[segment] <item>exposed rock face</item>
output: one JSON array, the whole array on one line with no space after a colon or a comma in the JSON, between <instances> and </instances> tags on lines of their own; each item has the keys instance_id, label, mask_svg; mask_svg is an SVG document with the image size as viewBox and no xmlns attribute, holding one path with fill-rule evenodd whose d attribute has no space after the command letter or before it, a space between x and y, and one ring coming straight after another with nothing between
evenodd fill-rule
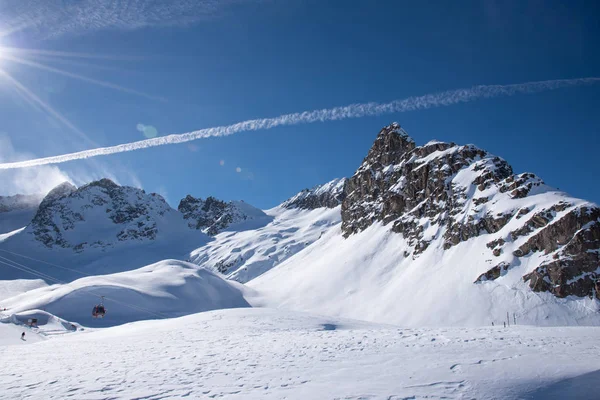
<instances>
[{"instance_id":1,"label":"exposed rock face","mask_svg":"<svg viewBox=\"0 0 600 400\"><path fill-rule=\"evenodd\" d=\"M453 143L432 142L419 147L398 124L394 123L381 130L367 156L354 175L345 182L342 206L342 229L345 237L362 231L375 223L389 224L392 231L402 234L410 249L403 249L404 256L417 257L429 247L432 242L446 250L483 235L491 236L481 251L499 259L496 266L479 276L475 281L480 282L501 278L512 268L535 253L538 263L534 271L524 276L533 290L550 292L558 296L600 296L596 290L596 281L600 276L600 211L597 206L581 200L570 198L545 185L543 181L531 173L514 174L508 162L472 145L460 146Z\"/></svg>"},{"instance_id":2,"label":"exposed rock face","mask_svg":"<svg viewBox=\"0 0 600 400\"><path fill-rule=\"evenodd\" d=\"M346 179L344 178L333 180L325 184L316 186L311 189L305 189L283 203L281 206L288 209L295 208L306 209L311 210L319 208L334 208L340 205L344 197L344 186Z\"/></svg>"},{"instance_id":3,"label":"exposed rock face","mask_svg":"<svg viewBox=\"0 0 600 400\"><path fill-rule=\"evenodd\" d=\"M120 186L107 179L103 179L78 188L68 183L63 183L48 193L41 203L28 229L35 238L49 248L57 247L70 248L80 252L88 247L111 247L116 242L135 240L142 241L155 239L158 232L157 220L168 214L176 213L160 195L147 193L141 189Z\"/></svg>"},{"instance_id":4,"label":"exposed rock face","mask_svg":"<svg viewBox=\"0 0 600 400\"><path fill-rule=\"evenodd\" d=\"M549 291L559 297L564 297L569 295L584 296L595 296L600 300L600 280L600 209L582 206L571 211L554 223L549 225L534 235L523 245L517 251L519 256L526 255L530 252L540 251L552 255L552 259L543 263L531 273L524 276L524 280L529 282L531 288L535 291Z\"/></svg>"},{"instance_id":5,"label":"exposed rock face","mask_svg":"<svg viewBox=\"0 0 600 400\"><path fill-rule=\"evenodd\" d=\"M213 236L222 231L231 225L250 220L261 218L267 218L266 214L260 210L242 201L236 202L224 202L213 197L209 197L205 200L188 195L180 203L177 210L183 214L184 219L188 221L188 226L193 229L197 229L209 235Z\"/></svg>"},{"instance_id":6,"label":"exposed rock face","mask_svg":"<svg viewBox=\"0 0 600 400\"><path fill-rule=\"evenodd\" d=\"M414 142L398 124L392 124L381 131L369 153L353 177L348 180L345 190L345 199L342 205L343 231L346 236L363 230L376 221L393 222L392 229L408 238L416 253L423 251L431 238L424 236L424 225L422 219L427 219L429 223L446 227L444 234L446 248L478 235L481 230L495 232L506 223L507 215L491 215L479 220L470 217L466 220L455 218L464 210L464 206L473 199L469 196L466 188L452 182L452 178L460 171L470 166L475 173L471 183L483 191L491 185L502 181L511 175L512 169L504 160L489 155L484 151L473 146L458 146L452 143L431 142L421 147L416 147ZM473 202L479 205L488 202L487 197L479 197Z\"/></svg>"}]
</instances>

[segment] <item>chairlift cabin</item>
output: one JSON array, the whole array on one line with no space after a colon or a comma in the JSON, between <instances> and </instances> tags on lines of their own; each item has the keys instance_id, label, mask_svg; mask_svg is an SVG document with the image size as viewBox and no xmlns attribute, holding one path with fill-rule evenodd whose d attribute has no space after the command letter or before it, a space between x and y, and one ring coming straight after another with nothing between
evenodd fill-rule
<instances>
[{"instance_id":1,"label":"chairlift cabin","mask_svg":"<svg viewBox=\"0 0 600 400\"><path fill-rule=\"evenodd\" d=\"M104 295L103 297L102 295L102 300L100 304L95 306L94 307L92 313L93 318L102 318L105 316L106 312L106 310L103 304Z\"/></svg>"}]
</instances>

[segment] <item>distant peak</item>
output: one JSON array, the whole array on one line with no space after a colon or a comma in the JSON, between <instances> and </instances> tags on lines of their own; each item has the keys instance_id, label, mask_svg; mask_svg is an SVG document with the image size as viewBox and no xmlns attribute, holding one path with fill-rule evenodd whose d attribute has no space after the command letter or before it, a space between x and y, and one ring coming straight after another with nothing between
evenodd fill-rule
<instances>
[{"instance_id":1,"label":"distant peak","mask_svg":"<svg viewBox=\"0 0 600 400\"><path fill-rule=\"evenodd\" d=\"M282 208L288 208L313 209L326 207L327 208L334 208L341 204L343 197L343 190L346 178L338 178L324 184L315 186L311 189L305 189L281 204Z\"/></svg>"},{"instance_id":2,"label":"distant peak","mask_svg":"<svg viewBox=\"0 0 600 400\"><path fill-rule=\"evenodd\" d=\"M53 201L67 196L76 191L77 187L67 181L65 181L55 187L46 195L41 203L40 207L41 207Z\"/></svg>"}]
</instances>

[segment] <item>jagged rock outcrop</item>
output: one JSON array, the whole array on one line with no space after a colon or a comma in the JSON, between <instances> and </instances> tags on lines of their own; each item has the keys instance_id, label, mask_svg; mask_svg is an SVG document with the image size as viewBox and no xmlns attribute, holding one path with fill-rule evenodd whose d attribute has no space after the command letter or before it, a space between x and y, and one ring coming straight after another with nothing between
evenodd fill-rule
<instances>
[{"instance_id":1,"label":"jagged rock outcrop","mask_svg":"<svg viewBox=\"0 0 600 400\"><path fill-rule=\"evenodd\" d=\"M41 203L27 231L46 247L51 248L55 247L70 248L80 252L89 247L103 248L112 246L117 242L133 240L139 241L154 240L159 232L159 221L168 215L172 221L180 220L183 227L183 221L159 194L148 194L143 190L131 187L120 186L108 179L102 179L78 188L68 183L61 184L48 193Z\"/></svg>"},{"instance_id":2,"label":"jagged rock outcrop","mask_svg":"<svg viewBox=\"0 0 600 400\"><path fill-rule=\"evenodd\" d=\"M334 208L340 205L344 198L344 186L346 179L344 178L333 180L325 184L316 186L311 189L305 189L283 203L281 206L288 209L297 208L311 210L319 208Z\"/></svg>"},{"instance_id":3,"label":"jagged rock outcrop","mask_svg":"<svg viewBox=\"0 0 600 400\"><path fill-rule=\"evenodd\" d=\"M561 297L570 295L599 297L597 280L600 276L600 211L597 206L578 199L573 199L545 185L541 179L530 173L514 174L510 166L506 161L472 145L460 146L453 143L431 142L419 147L398 124L394 123L381 130L367 156L354 175L345 182L342 206L342 230L345 237L364 230L376 222L386 225L405 238L409 248L402 251L403 256L417 257L435 241L437 246L445 250L484 235L489 236L481 250L498 259L496 265L476 278L475 283L502 278L514 266L530 260L531 254L535 254L535 269L523 277L533 290L550 292Z\"/></svg>"},{"instance_id":4,"label":"jagged rock outcrop","mask_svg":"<svg viewBox=\"0 0 600 400\"><path fill-rule=\"evenodd\" d=\"M262 211L242 201L238 201L224 202L213 197L209 197L205 200L188 195L179 202L178 211L182 213L190 228L200 230L209 235L213 236L222 231L231 225L251 220L262 218L267 218L266 214Z\"/></svg>"},{"instance_id":5,"label":"jagged rock outcrop","mask_svg":"<svg viewBox=\"0 0 600 400\"><path fill-rule=\"evenodd\" d=\"M548 291L559 297L565 297L569 295L596 297L600 300L600 293L598 289L600 285L600 209L583 206L571 211L555 222L549 225L534 235L523 245L517 251L519 257L537 251L552 255L551 259L544 262L532 272L523 277L534 291Z\"/></svg>"},{"instance_id":6,"label":"jagged rock outcrop","mask_svg":"<svg viewBox=\"0 0 600 400\"><path fill-rule=\"evenodd\" d=\"M468 188L453 182L451 178L469 166L474 172L471 183L483 191L493 184L498 183L510 176L512 169L505 161L473 146L458 146L453 143L431 142L421 147L416 147L415 143L399 125L395 123L381 130L369 153L356 173L346 182L345 199L342 205L343 229L345 236L361 231L377 221L381 221L385 224L393 222L392 229L408 238L417 254L425 249L430 238L424 236L424 217L430 225L445 226L446 248L478 235L480 231L494 232L504 225L509 216L503 215L489 215L482 219L468 218L457 218L472 199L467 192ZM480 206L488 201L487 197L478 197L474 202Z\"/></svg>"}]
</instances>

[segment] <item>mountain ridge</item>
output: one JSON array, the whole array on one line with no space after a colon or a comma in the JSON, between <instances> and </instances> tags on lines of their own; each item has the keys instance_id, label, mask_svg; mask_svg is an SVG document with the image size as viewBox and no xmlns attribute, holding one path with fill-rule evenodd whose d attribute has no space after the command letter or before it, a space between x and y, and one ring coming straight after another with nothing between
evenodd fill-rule
<instances>
[{"instance_id":1,"label":"mountain ridge","mask_svg":"<svg viewBox=\"0 0 600 400\"><path fill-rule=\"evenodd\" d=\"M382 129L361 165L345 185L342 206L342 229L346 237L364 230L377 220L391 226L391 230L406 237L411 247L404 254L416 257L425 251L433 239L442 235L444 250L484 234L496 235L484 249L500 261L475 281L497 279L532 252L544 252L545 258L535 270L522 277L536 291L548 291L559 297L571 295L600 297L597 284L600 262L597 251L587 251L600 249L600 209L593 203L573 198L546 185L540 178L530 173L514 174L511 166L504 160L472 145L459 146L454 143L430 142L423 146L416 146L414 141L396 122ZM534 201L541 196L553 199L551 205L540 207ZM511 220L524 220L517 229L503 230Z\"/></svg>"}]
</instances>

